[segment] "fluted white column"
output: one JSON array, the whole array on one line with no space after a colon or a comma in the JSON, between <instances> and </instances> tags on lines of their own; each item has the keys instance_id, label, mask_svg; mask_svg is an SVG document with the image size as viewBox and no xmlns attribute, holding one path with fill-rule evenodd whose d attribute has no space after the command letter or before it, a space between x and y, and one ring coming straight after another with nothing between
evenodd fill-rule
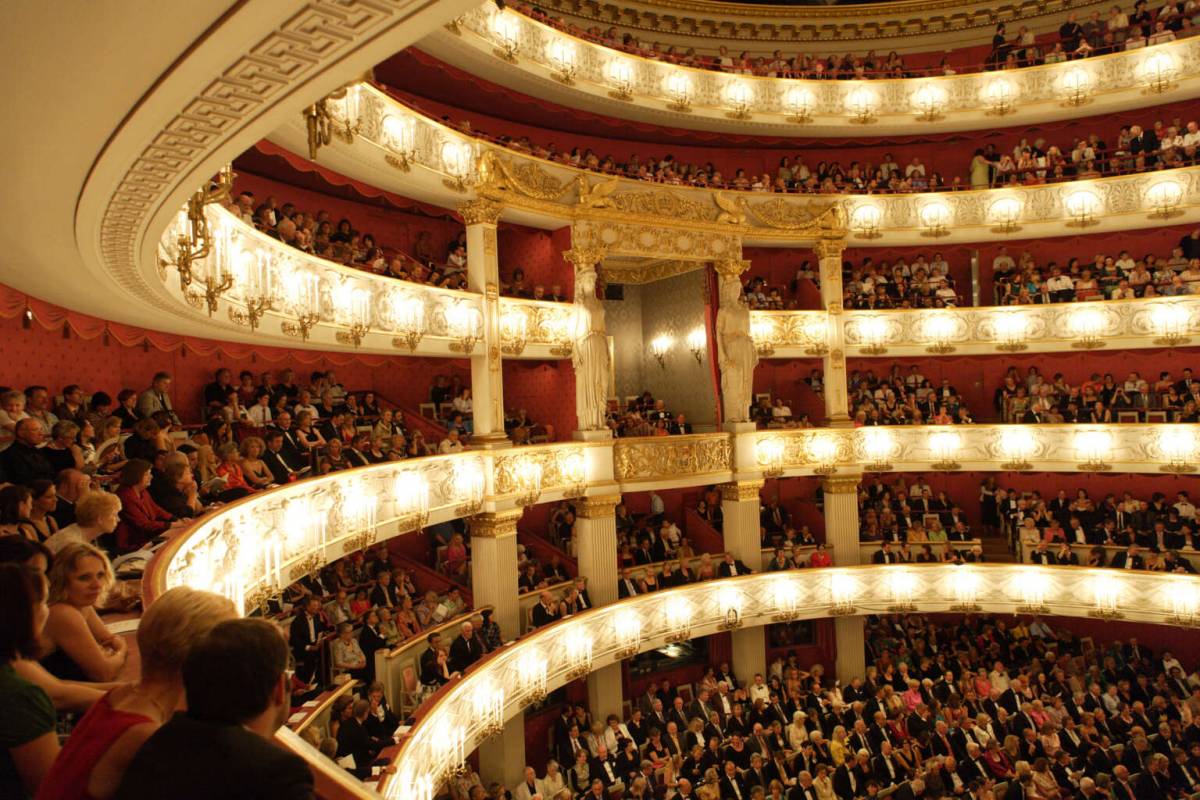
<instances>
[{"instance_id":1,"label":"fluted white column","mask_svg":"<svg viewBox=\"0 0 1200 800\"><path fill-rule=\"evenodd\" d=\"M469 520L471 536L471 571L473 603L476 608L490 606L494 608L494 619L499 624L505 642L520 635L517 545L517 523L523 512L520 508L499 512L490 512L476 515Z\"/></svg>"},{"instance_id":2,"label":"fluted white column","mask_svg":"<svg viewBox=\"0 0 1200 800\"><path fill-rule=\"evenodd\" d=\"M763 481L743 481L721 485L722 501L723 535L726 550L756 573L762 570L760 515L760 493L763 486ZM732 635L733 670L743 682L750 682L756 673L766 674L765 628L758 626L733 630Z\"/></svg>"},{"instance_id":3,"label":"fluted white column","mask_svg":"<svg viewBox=\"0 0 1200 800\"><path fill-rule=\"evenodd\" d=\"M575 502L576 519L574 536L576 540L578 573L587 579L588 594L593 604L598 606L614 602L618 596L617 537L614 507L622 501L620 495L605 495L582 498Z\"/></svg>"},{"instance_id":4,"label":"fluted white column","mask_svg":"<svg viewBox=\"0 0 1200 800\"><path fill-rule=\"evenodd\" d=\"M842 270L842 257L846 243L839 239L823 239L817 241L814 249L819 261L821 283L820 288L822 304L827 314L827 351L823 357L824 394L826 413L831 425L837 427L849 425L848 406L848 386L845 353L842 295L843 291Z\"/></svg>"},{"instance_id":5,"label":"fluted white column","mask_svg":"<svg viewBox=\"0 0 1200 800\"><path fill-rule=\"evenodd\" d=\"M473 446L502 447L509 443L504 428L503 372L500 351L500 321L497 225L503 206L495 201L481 198L460 205L458 210L466 225L468 289L483 295L482 340L476 344L470 355L473 404Z\"/></svg>"},{"instance_id":6,"label":"fluted white column","mask_svg":"<svg viewBox=\"0 0 1200 800\"><path fill-rule=\"evenodd\" d=\"M859 527L857 493L861 475L835 475L822 479L824 494L824 511L827 546L832 549L834 562L836 566L851 566L859 564ZM866 667L864 623L862 616L835 618L835 640L837 652L836 671L838 678L844 682L855 676L864 676Z\"/></svg>"}]
</instances>

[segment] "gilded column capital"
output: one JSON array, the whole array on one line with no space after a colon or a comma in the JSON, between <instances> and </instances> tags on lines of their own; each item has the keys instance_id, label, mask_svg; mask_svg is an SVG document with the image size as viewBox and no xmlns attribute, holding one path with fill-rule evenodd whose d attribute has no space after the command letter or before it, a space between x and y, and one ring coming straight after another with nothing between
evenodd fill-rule
<instances>
[{"instance_id":1,"label":"gilded column capital","mask_svg":"<svg viewBox=\"0 0 1200 800\"><path fill-rule=\"evenodd\" d=\"M603 246L578 245L562 252L563 258L574 265L577 271L588 271L595 270L603 260L607 251Z\"/></svg>"},{"instance_id":2,"label":"gilded column capital","mask_svg":"<svg viewBox=\"0 0 1200 800\"><path fill-rule=\"evenodd\" d=\"M823 491L827 494L857 494L858 488L862 477L858 475L835 475L822 478L822 485Z\"/></svg>"},{"instance_id":3,"label":"gilded column capital","mask_svg":"<svg viewBox=\"0 0 1200 800\"><path fill-rule=\"evenodd\" d=\"M504 205L497 201L485 198L480 198L459 204L457 211L467 226L480 224L496 225L504 209Z\"/></svg>"},{"instance_id":4,"label":"gilded column capital","mask_svg":"<svg viewBox=\"0 0 1200 800\"><path fill-rule=\"evenodd\" d=\"M840 260L842 255L846 248L846 243L844 239L818 239L815 243L813 247L814 252L818 259L837 258Z\"/></svg>"},{"instance_id":5,"label":"gilded column capital","mask_svg":"<svg viewBox=\"0 0 1200 800\"><path fill-rule=\"evenodd\" d=\"M719 275L727 277L738 277L751 268L751 260L736 258L718 260L714 262L714 267Z\"/></svg>"},{"instance_id":6,"label":"gilded column capital","mask_svg":"<svg viewBox=\"0 0 1200 800\"><path fill-rule=\"evenodd\" d=\"M585 496L575 502L576 517L584 519L594 519L615 517L615 508L621 501L621 495L600 495L598 496Z\"/></svg>"},{"instance_id":7,"label":"gilded column capital","mask_svg":"<svg viewBox=\"0 0 1200 800\"><path fill-rule=\"evenodd\" d=\"M492 538L497 539L517 536L517 523L524 513L524 509L511 509L506 511L494 512L487 512L475 515L468 519L471 537Z\"/></svg>"},{"instance_id":8,"label":"gilded column capital","mask_svg":"<svg viewBox=\"0 0 1200 800\"><path fill-rule=\"evenodd\" d=\"M736 502L759 501L761 491L764 485L764 480L746 481L726 483L719 486L723 501Z\"/></svg>"}]
</instances>

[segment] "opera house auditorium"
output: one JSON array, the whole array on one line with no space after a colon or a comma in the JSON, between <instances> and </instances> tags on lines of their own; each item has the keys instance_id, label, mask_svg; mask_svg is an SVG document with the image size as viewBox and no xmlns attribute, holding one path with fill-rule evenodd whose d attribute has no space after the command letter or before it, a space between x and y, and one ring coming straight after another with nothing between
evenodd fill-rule
<instances>
[{"instance_id":1,"label":"opera house auditorium","mask_svg":"<svg viewBox=\"0 0 1200 800\"><path fill-rule=\"evenodd\" d=\"M1199 0L758 0L252 0L201 3L16 1L2 35L5 183L0 214L0 798L7 800L940 800L1194 800L1200 797L1200 43Z\"/></svg>"}]
</instances>

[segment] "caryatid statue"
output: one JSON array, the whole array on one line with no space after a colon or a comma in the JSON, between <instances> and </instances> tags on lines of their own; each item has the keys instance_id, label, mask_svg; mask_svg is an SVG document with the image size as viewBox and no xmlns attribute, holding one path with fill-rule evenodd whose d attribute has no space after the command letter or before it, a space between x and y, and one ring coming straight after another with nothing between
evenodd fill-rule
<instances>
[{"instance_id":1,"label":"caryatid statue","mask_svg":"<svg viewBox=\"0 0 1200 800\"><path fill-rule=\"evenodd\" d=\"M575 284L575 331L572 362L575 371L577 427L582 431L605 430L610 368L610 358L603 303L596 295L597 274L595 268L603 253L575 247L564 255L576 265Z\"/></svg>"},{"instance_id":2,"label":"caryatid statue","mask_svg":"<svg viewBox=\"0 0 1200 800\"><path fill-rule=\"evenodd\" d=\"M716 319L716 337L724 417L725 422L749 422L753 393L753 373L759 359L757 349L751 335L750 311L744 297L740 276L750 263L739 259L717 263L720 304Z\"/></svg>"}]
</instances>

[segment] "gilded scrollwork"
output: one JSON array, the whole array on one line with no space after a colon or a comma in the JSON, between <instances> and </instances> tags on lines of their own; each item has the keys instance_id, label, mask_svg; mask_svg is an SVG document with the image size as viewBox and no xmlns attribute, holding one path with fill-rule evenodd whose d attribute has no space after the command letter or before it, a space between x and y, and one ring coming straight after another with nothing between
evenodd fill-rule
<instances>
[{"instance_id":1,"label":"gilded scrollwork","mask_svg":"<svg viewBox=\"0 0 1200 800\"><path fill-rule=\"evenodd\" d=\"M716 221L717 209L700 201L687 198L682 193L665 189L652 189L643 191L628 191L611 194L611 208L623 213L641 217L651 217L689 222L708 223Z\"/></svg>"},{"instance_id":2,"label":"gilded scrollwork","mask_svg":"<svg viewBox=\"0 0 1200 800\"><path fill-rule=\"evenodd\" d=\"M732 439L727 433L697 434L684 436L619 439L614 446L614 467L618 481L625 482L641 482L653 480L667 480L727 472L732 469Z\"/></svg>"},{"instance_id":3,"label":"gilded scrollwork","mask_svg":"<svg viewBox=\"0 0 1200 800\"><path fill-rule=\"evenodd\" d=\"M478 169L479 190L480 194L494 194L498 192L510 191L536 200L556 201L570 189L572 184L558 179L542 168L537 161L504 155L493 149L486 149L479 158Z\"/></svg>"},{"instance_id":4,"label":"gilded scrollwork","mask_svg":"<svg viewBox=\"0 0 1200 800\"><path fill-rule=\"evenodd\" d=\"M681 259L699 261L715 261L741 257L741 238L737 233L716 231L709 228L703 231L664 225L633 223L607 219L578 219L572 226L572 249L579 247L595 247L604 249L608 255L645 257L655 259Z\"/></svg>"}]
</instances>

